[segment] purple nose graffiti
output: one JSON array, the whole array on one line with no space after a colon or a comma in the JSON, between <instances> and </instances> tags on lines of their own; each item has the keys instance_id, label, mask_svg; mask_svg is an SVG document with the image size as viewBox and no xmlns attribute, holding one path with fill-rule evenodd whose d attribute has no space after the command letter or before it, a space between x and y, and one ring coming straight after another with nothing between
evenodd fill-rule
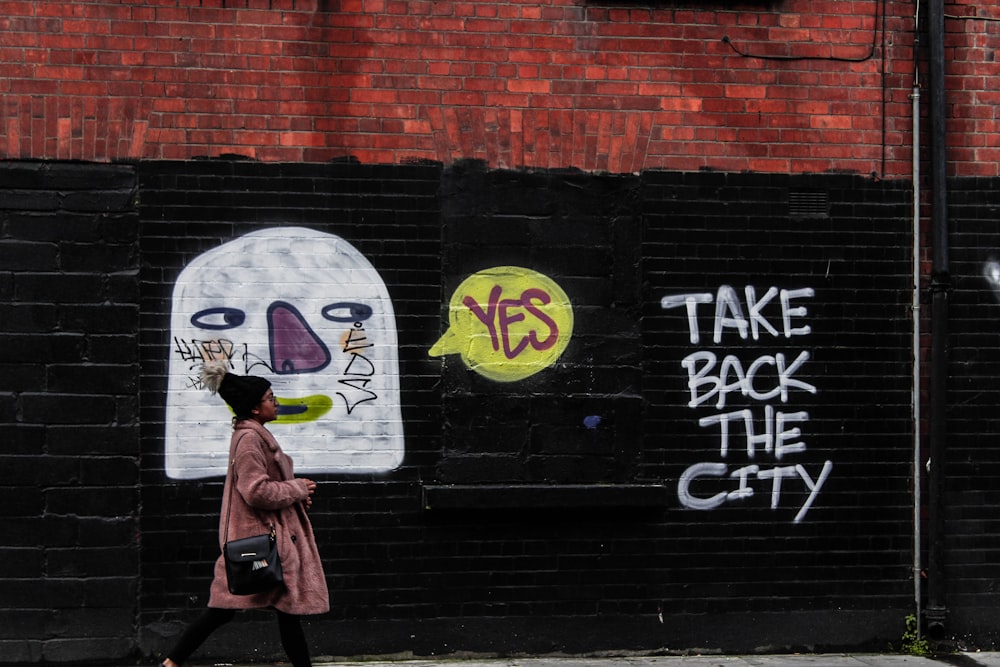
<instances>
[{"instance_id":1,"label":"purple nose graffiti","mask_svg":"<svg viewBox=\"0 0 1000 667\"><path fill-rule=\"evenodd\" d=\"M316 335L300 312L291 304L281 301L276 301L269 306L267 316L269 331L269 342L272 366L276 374L295 374L315 372L323 369L331 362L331 356L329 350L322 340Z\"/></svg>"}]
</instances>

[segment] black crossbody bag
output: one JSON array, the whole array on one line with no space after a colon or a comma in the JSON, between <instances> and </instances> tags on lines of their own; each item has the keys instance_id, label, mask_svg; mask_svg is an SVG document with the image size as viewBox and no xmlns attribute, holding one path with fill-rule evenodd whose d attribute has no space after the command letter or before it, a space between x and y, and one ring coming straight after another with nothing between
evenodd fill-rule
<instances>
[{"instance_id":1,"label":"black crossbody bag","mask_svg":"<svg viewBox=\"0 0 1000 667\"><path fill-rule=\"evenodd\" d=\"M234 461L232 470L233 476L231 483L227 512L223 551L229 592L234 595L250 595L270 590L283 584L283 572L277 547L276 530L272 522L269 533L228 541L228 533L233 489L236 484L236 475Z\"/></svg>"}]
</instances>

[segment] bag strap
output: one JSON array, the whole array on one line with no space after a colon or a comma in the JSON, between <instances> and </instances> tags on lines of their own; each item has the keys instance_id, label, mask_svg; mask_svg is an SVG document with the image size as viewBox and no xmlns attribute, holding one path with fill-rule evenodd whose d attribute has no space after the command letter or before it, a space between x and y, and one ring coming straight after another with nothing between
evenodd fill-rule
<instances>
[{"instance_id":1,"label":"bag strap","mask_svg":"<svg viewBox=\"0 0 1000 667\"><path fill-rule=\"evenodd\" d=\"M236 477L235 460L239 445L243 438L247 434L242 434L233 449L233 458L230 464L231 472L230 486L225 529L223 543L228 542L228 533L232 504L233 490L236 484Z\"/></svg>"},{"instance_id":2,"label":"bag strap","mask_svg":"<svg viewBox=\"0 0 1000 667\"><path fill-rule=\"evenodd\" d=\"M232 506L233 491L236 484L237 476L235 466L235 460L239 445L246 434L244 433L237 442L233 450L233 459L230 465L232 472L230 483L229 496L229 501L227 507L227 511L226 520L223 543L228 542L228 531ZM273 521L270 525L270 535L273 541L276 534L276 530Z\"/></svg>"}]
</instances>

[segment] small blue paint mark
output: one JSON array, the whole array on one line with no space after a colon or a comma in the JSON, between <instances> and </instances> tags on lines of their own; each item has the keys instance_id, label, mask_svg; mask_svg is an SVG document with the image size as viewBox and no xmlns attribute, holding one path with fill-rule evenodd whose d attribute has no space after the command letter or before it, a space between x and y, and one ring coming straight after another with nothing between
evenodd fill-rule
<instances>
[{"instance_id":1,"label":"small blue paint mark","mask_svg":"<svg viewBox=\"0 0 1000 667\"><path fill-rule=\"evenodd\" d=\"M591 415L584 418L583 422L586 428L592 430L597 428L600 424L602 420L599 415Z\"/></svg>"}]
</instances>

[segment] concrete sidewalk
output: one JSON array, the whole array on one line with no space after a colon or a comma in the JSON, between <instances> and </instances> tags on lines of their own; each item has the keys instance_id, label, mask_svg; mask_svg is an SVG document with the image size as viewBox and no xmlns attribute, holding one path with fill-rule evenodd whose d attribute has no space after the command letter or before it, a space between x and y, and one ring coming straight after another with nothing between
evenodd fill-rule
<instances>
[{"instance_id":1,"label":"concrete sidewalk","mask_svg":"<svg viewBox=\"0 0 1000 667\"><path fill-rule=\"evenodd\" d=\"M895 654L796 654L731 656L723 655L650 656L608 657L550 657L513 659L466 659L454 658L384 661L342 662L335 661L315 662L313 667L904 667L940 667L945 664L960 667L1000 667L1000 652L970 652L946 654L924 657Z\"/></svg>"}]
</instances>

